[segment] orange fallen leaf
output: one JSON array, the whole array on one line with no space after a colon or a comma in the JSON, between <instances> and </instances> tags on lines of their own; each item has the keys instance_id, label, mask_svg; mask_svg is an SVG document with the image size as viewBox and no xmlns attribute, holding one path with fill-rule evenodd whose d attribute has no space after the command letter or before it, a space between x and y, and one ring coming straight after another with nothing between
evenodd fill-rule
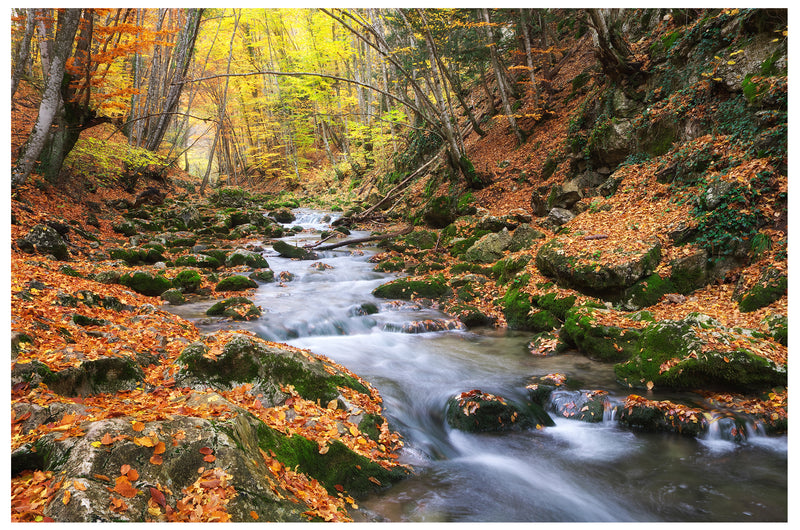
<instances>
[{"instance_id":1,"label":"orange fallen leaf","mask_svg":"<svg viewBox=\"0 0 800 530\"><path fill-rule=\"evenodd\" d=\"M258 520L259 516L258 515L255 511L250 511L250 515L254 520Z\"/></svg>"},{"instance_id":2,"label":"orange fallen leaf","mask_svg":"<svg viewBox=\"0 0 800 530\"><path fill-rule=\"evenodd\" d=\"M62 500L63 504L66 505L69 503L71 496L71 494L69 490L65 490Z\"/></svg>"},{"instance_id":3,"label":"orange fallen leaf","mask_svg":"<svg viewBox=\"0 0 800 530\"><path fill-rule=\"evenodd\" d=\"M155 446L154 451L154 455L159 455L164 453L165 451L165 446L164 442L159 441Z\"/></svg>"},{"instance_id":4,"label":"orange fallen leaf","mask_svg":"<svg viewBox=\"0 0 800 530\"><path fill-rule=\"evenodd\" d=\"M209 455L213 453L213 451L211 448L207 447L201 447L199 450L200 453L205 455Z\"/></svg>"},{"instance_id":5,"label":"orange fallen leaf","mask_svg":"<svg viewBox=\"0 0 800 530\"><path fill-rule=\"evenodd\" d=\"M164 494L159 490L150 486L149 491L150 489L151 498L159 505L164 509L166 505L166 499Z\"/></svg>"},{"instance_id":6,"label":"orange fallen leaf","mask_svg":"<svg viewBox=\"0 0 800 530\"><path fill-rule=\"evenodd\" d=\"M134 420L133 422L132 420L132 427L134 431L139 432L143 431L145 427L144 423L140 422Z\"/></svg>"},{"instance_id":7,"label":"orange fallen leaf","mask_svg":"<svg viewBox=\"0 0 800 530\"><path fill-rule=\"evenodd\" d=\"M151 464L155 465L159 465L163 464L163 457L160 455L153 455L149 460Z\"/></svg>"},{"instance_id":8,"label":"orange fallen leaf","mask_svg":"<svg viewBox=\"0 0 800 530\"><path fill-rule=\"evenodd\" d=\"M127 475L127 473L131 470L131 466L127 464L123 464L121 467L120 471L121 475Z\"/></svg>"},{"instance_id":9,"label":"orange fallen leaf","mask_svg":"<svg viewBox=\"0 0 800 530\"><path fill-rule=\"evenodd\" d=\"M210 463L215 461L216 459L217 458L213 455L207 455L202 459L206 462L208 462Z\"/></svg>"},{"instance_id":10,"label":"orange fallen leaf","mask_svg":"<svg viewBox=\"0 0 800 530\"><path fill-rule=\"evenodd\" d=\"M113 443L113 439L107 431L102 438L101 440L101 444L106 445L110 445Z\"/></svg>"},{"instance_id":11,"label":"orange fallen leaf","mask_svg":"<svg viewBox=\"0 0 800 530\"><path fill-rule=\"evenodd\" d=\"M113 491L127 498L134 498L138 491L130 482L126 476L121 476L116 479L116 484Z\"/></svg>"},{"instance_id":12,"label":"orange fallen leaf","mask_svg":"<svg viewBox=\"0 0 800 530\"><path fill-rule=\"evenodd\" d=\"M76 490L81 491L86 491L87 487L84 483L76 480L73 484Z\"/></svg>"}]
</instances>

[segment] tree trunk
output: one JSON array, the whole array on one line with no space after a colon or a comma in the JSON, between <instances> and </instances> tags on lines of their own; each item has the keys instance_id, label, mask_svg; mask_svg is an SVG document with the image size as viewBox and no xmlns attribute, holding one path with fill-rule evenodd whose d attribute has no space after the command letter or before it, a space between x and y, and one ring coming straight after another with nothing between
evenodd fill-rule
<instances>
[{"instance_id":1,"label":"tree trunk","mask_svg":"<svg viewBox=\"0 0 800 530\"><path fill-rule=\"evenodd\" d=\"M524 48L525 48L527 65L529 70L531 88L534 104L534 109L539 107L539 93L536 79L531 47L530 32L528 25L528 19L525 9L520 9L520 24L522 29Z\"/></svg>"},{"instance_id":2,"label":"tree trunk","mask_svg":"<svg viewBox=\"0 0 800 530\"><path fill-rule=\"evenodd\" d=\"M604 71L612 80L619 82L628 77L640 72L640 63L636 62L626 40L622 35L619 27L620 9L602 9L595 8L587 10L589 23L596 40L596 54Z\"/></svg>"},{"instance_id":3,"label":"tree trunk","mask_svg":"<svg viewBox=\"0 0 800 530\"><path fill-rule=\"evenodd\" d=\"M30 45L35 27L35 9L28 8L26 10L26 19L25 30L21 40L16 50L15 57L15 64L12 76L11 91L11 101L13 106L14 101L14 97L19 81L26 70L30 59Z\"/></svg>"},{"instance_id":4,"label":"tree trunk","mask_svg":"<svg viewBox=\"0 0 800 530\"><path fill-rule=\"evenodd\" d=\"M46 83L35 125L12 172L12 184L24 184L27 180L46 143L51 127L62 103L61 96L61 85L64 78L64 72L66 61L70 54L81 16L82 9L66 8L59 15L57 32L52 47L52 55Z\"/></svg>"},{"instance_id":5,"label":"tree trunk","mask_svg":"<svg viewBox=\"0 0 800 530\"><path fill-rule=\"evenodd\" d=\"M145 148L151 151L157 150L166 132L169 122L179 103L184 81L190 64L204 8L187 10L187 20L176 47L174 56L175 58L171 81L164 105L154 130L148 137Z\"/></svg>"},{"instance_id":6,"label":"tree trunk","mask_svg":"<svg viewBox=\"0 0 800 530\"><path fill-rule=\"evenodd\" d=\"M227 91L230 77L225 76L225 84L218 112L217 130L209 157L209 163L198 193L202 196L207 184L214 153L218 140L224 129L224 118L226 110ZM235 14L235 19L234 28L231 34L231 38L229 46L229 55L226 72L229 73L233 54L233 45L240 18L240 14ZM198 25L199 23L199 14L198 16Z\"/></svg>"},{"instance_id":7,"label":"tree trunk","mask_svg":"<svg viewBox=\"0 0 800 530\"><path fill-rule=\"evenodd\" d=\"M481 12L485 24L484 28L491 59L504 110L512 130L517 138L519 146L525 142L525 137L521 130L518 126L511 107L508 95L509 92L498 56L496 48L496 44L492 35L491 25L488 9L482 7Z\"/></svg>"}]
</instances>

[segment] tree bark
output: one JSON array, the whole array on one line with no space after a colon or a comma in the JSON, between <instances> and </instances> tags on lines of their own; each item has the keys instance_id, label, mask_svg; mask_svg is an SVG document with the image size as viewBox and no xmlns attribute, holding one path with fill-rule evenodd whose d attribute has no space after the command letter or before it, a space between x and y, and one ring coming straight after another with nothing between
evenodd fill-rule
<instances>
[{"instance_id":1,"label":"tree bark","mask_svg":"<svg viewBox=\"0 0 800 530\"><path fill-rule=\"evenodd\" d=\"M524 47L526 54L526 58L531 84L531 89L535 108L539 108L539 96L538 85L536 79L534 66L531 47L531 40L530 31L528 27L528 17L526 17L526 9L520 9L520 23L522 30Z\"/></svg>"},{"instance_id":2,"label":"tree bark","mask_svg":"<svg viewBox=\"0 0 800 530\"><path fill-rule=\"evenodd\" d=\"M165 134L173 113L177 108L183 86L182 82L188 71L204 8L187 10L187 21L176 46L174 66L172 78L161 115L160 115L153 133L149 135L145 147L149 151L157 150Z\"/></svg>"},{"instance_id":3,"label":"tree bark","mask_svg":"<svg viewBox=\"0 0 800 530\"><path fill-rule=\"evenodd\" d=\"M619 16L622 11L618 9L602 9L595 8L587 10L589 23L596 40L596 54L605 73L613 80L618 82L639 72L641 65L636 61L628 44L618 27Z\"/></svg>"},{"instance_id":4,"label":"tree bark","mask_svg":"<svg viewBox=\"0 0 800 530\"><path fill-rule=\"evenodd\" d=\"M315 250L330 250L349 245L381 240L397 237L411 233L413 230L413 225L409 225L409 226L399 231L391 233L369 236L341 241L339 242L321 246L307 245L308 248L312 248Z\"/></svg>"},{"instance_id":5,"label":"tree bark","mask_svg":"<svg viewBox=\"0 0 800 530\"><path fill-rule=\"evenodd\" d=\"M488 9L482 7L481 12L485 24L484 28L491 59L504 110L512 130L517 138L519 146L525 142L525 137L518 125L512 111L508 95L510 90L505 83L505 79L496 49L496 44L492 35L490 19Z\"/></svg>"},{"instance_id":6,"label":"tree bark","mask_svg":"<svg viewBox=\"0 0 800 530\"><path fill-rule=\"evenodd\" d=\"M15 65L12 76L11 93L12 106L14 102L14 97L18 84L28 65L30 58L30 45L35 27L35 9L28 8L26 10L26 20L24 33L15 53Z\"/></svg>"},{"instance_id":7,"label":"tree bark","mask_svg":"<svg viewBox=\"0 0 800 530\"><path fill-rule=\"evenodd\" d=\"M52 49L52 55L46 83L35 125L12 172L12 184L20 185L26 182L47 141L51 127L62 103L61 94L61 88L66 62L71 52L81 15L82 9L67 8L62 11L58 19L58 27Z\"/></svg>"}]
</instances>

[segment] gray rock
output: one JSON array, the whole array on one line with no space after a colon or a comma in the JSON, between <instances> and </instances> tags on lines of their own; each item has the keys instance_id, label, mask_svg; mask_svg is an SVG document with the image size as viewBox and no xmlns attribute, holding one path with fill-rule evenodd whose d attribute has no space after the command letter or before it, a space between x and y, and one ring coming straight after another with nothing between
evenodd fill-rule
<instances>
[{"instance_id":1,"label":"gray rock","mask_svg":"<svg viewBox=\"0 0 800 530\"><path fill-rule=\"evenodd\" d=\"M30 252L34 252L46 255L52 255L59 260L65 260L69 258L69 253L66 242L56 229L43 224L37 224L24 237L17 241L18 245L23 251Z\"/></svg>"},{"instance_id":2,"label":"gray rock","mask_svg":"<svg viewBox=\"0 0 800 530\"><path fill-rule=\"evenodd\" d=\"M487 234L474 243L466 252L464 257L466 261L476 263L491 263L503 257L505 251L509 246L512 240L512 236L505 227L500 232Z\"/></svg>"},{"instance_id":3,"label":"gray rock","mask_svg":"<svg viewBox=\"0 0 800 530\"><path fill-rule=\"evenodd\" d=\"M557 226L560 226L567 223L575 217L575 214L568 210L562 208L556 207L552 208L547 217L547 220Z\"/></svg>"}]
</instances>

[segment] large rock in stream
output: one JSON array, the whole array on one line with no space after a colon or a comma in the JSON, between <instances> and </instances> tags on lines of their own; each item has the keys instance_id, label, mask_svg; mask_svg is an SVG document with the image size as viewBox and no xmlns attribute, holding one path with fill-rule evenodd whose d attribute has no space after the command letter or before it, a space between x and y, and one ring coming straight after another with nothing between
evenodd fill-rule
<instances>
[{"instance_id":1,"label":"large rock in stream","mask_svg":"<svg viewBox=\"0 0 800 530\"><path fill-rule=\"evenodd\" d=\"M555 424L547 413L536 403L530 402L524 405L514 403L502 397L475 389L460 394L449 399L446 408L446 421L453 428L469 432L495 432L517 430L529 428L539 428Z\"/></svg>"}]
</instances>

